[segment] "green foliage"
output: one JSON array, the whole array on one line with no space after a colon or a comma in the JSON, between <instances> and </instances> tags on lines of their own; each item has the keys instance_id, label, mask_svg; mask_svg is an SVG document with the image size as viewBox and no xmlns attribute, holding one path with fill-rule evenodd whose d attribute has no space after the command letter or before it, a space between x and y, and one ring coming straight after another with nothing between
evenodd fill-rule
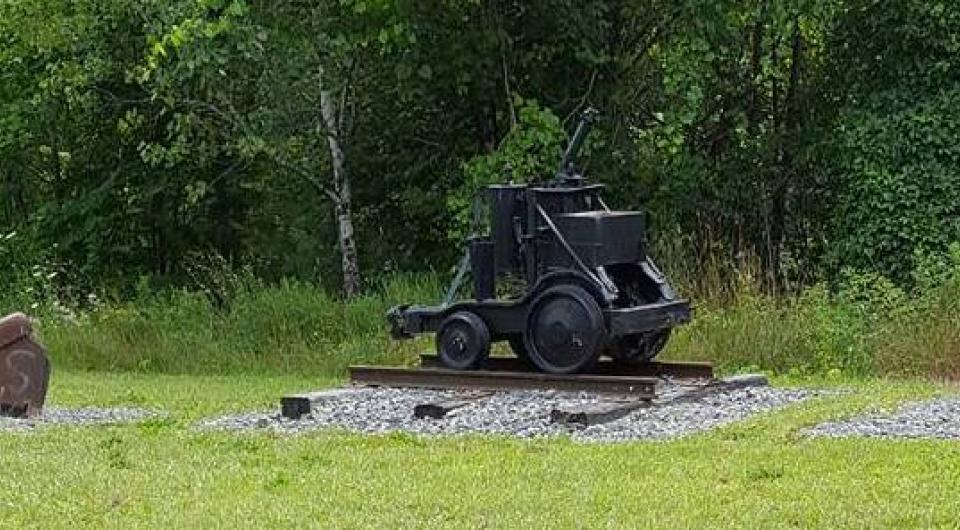
<instances>
[{"instance_id":1,"label":"green foliage","mask_svg":"<svg viewBox=\"0 0 960 530\"><path fill-rule=\"evenodd\" d=\"M0 235L0 285L9 286L0 297L4 306L8 306L11 310L15 308L36 310L42 305L59 299L61 294L56 288L56 278L64 271L46 258L42 250L36 247L36 241L27 234L22 234L16 230Z\"/></svg>"},{"instance_id":2,"label":"green foliage","mask_svg":"<svg viewBox=\"0 0 960 530\"><path fill-rule=\"evenodd\" d=\"M514 103L518 114L517 124L507 134L494 152L476 156L464 165L464 181L462 187L447 199L448 209L455 215L456 223L450 228L449 237L454 241L462 241L471 231L475 213L473 209L476 199L481 198L485 187L489 185L508 182L519 183L542 183L552 179L559 166L565 135L559 118L548 109L541 108L535 100L524 100L518 97ZM487 222L482 216L478 221Z\"/></svg>"},{"instance_id":3,"label":"green foliage","mask_svg":"<svg viewBox=\"0 0 960 530\"><path fill-rule=\"evenodd\" d=\"M850 267L879 271L903 283L915 266L913 259L915 253L945 252L949 244L958 240L957 204L960 193L960 153L954 141L960 131L960 61L956 60L960 45L956 30L960 9L955 3L907 1L890 4L859 3L845 9L828 44L838 52L830 57L825 73L825 104L840 105L840 111L832 125L831 146L822 162L833 171L828 199L835 213L830 219L828 236L836 243L826 255L833 270Z\"/></svg>"},{"instance_id":4,"label":"green foliage","mask_svg":"<svg viewBox=\"0 0 960 530\"><path fill-rule=\"evenodd\" d=\"M913 267L913 252L945 251L950 243L960 240L960 222L957 217L957 205L960 201L960 149L955 141L960 131L960 86L944 87L942 92L925 100L907 103L903 108L849 113L839 135L840 182L836 200L844 215L833 218L833 228L837 244L831 256L835 264L888 272L899 280L905 279Z\"/></svg>"},{"instance_id":5,"label":"green foliage","mask_svg":"<svg viewBox=\"0 0 960 530\"><path fill-rule=\"evenodd\" d=\"M551 178L558 167L563 146L564 132L558 117L548 109L541 108L535 100L524 100L517 98L514 103L518 116L517 125L508 132L495 152L475 157L467 163L464 170L467 185L477 188L502 181L506 171L515 183L532 183L545 182Z\"/></svg>"},{"instance_id":6,"label":"green foliage","mask_svg":"<svg viewBox=\"0 0 960 530\"><path fill-rule=\"evenodd\" d=\"M820 240L809 224L822 213L812 191L820 171L806 157L810 137L809 117L823 110L813 106L824 49L824 38L833 20L834 2L807 2L725 2L697 3L681 15L687 22L650 47L649 56L659 76L643 108L646 116L632 129L637 156L637 177L614 181L613 194L623 194L627 204L643 203L650 209L656 227L677 228L695 248L698 264L705 269L720 245L721 259L739 260L744 256L759 256L770 286L817 277L809 268L818 249L810 248L810 242Z\"/></svg>"},{"instance_id":7,"label":"green foliage","mask_svg":"<svg viewBox=\"0 0 960 530\"><path fill-rule=\"evenodd\" d=\"M604 111L584 162L589 176L608 185L611 205L650 210L653 233L681 237L702 276L715 261L738 263L757 256L766 288L780 289L838 279L845 267L879 273L908 288L915 254L943 253L958 238L954 207L956 200L958 71L957 6L948 2L889 2L818 0L753 2L571 2L349 1L312 4L233 0L131 1L27 0L0 3L0 233L17 232L28 259L0 258L0 270L54 262L53 288L61 292L109 291L132 297L137 280L146 275L152 285L191 285L190 264L196 255L218 254L269 283L289 278L337 287L336 219L327 184L331 170L326 126L318 106L322 86L344 104L341 137L351 175L361 267L375 276L426 268L447 269L459 252L449 241L466 235L472 195L482 185L501 180L507 163L517 181L549 177L577 113L589 104Z\"/></svg>"}]
</instances>

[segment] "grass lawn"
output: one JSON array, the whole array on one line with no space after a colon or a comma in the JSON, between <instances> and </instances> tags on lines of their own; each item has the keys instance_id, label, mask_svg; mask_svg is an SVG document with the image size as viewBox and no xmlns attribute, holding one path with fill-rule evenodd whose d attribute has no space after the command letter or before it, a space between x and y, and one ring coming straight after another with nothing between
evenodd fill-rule
<instances>
[{"instance_id":1,"label":"grass lawn","mask_svg":"<svg viewBox=\"0 0 960 530\"><path fill-rule=\"evenodd\" d=\"M56 405L132 405L169 410L168 418L112 427L49 427L32 434L0 432L0 519L5 527L267 527L625 527L956 527L960 516L960 443L937 441L891 441L806 439L797 431L820 421L954 390L926 383L867 381L844 383L853 393L822 398L704 434L675 441L606 445L580 445L564 439L525 441L486 437L429 439L398 435L372 437L328 432L292 437L263 434L200 433L190 427L196 419L215 413L273 406L283 392L315 388L334 382L289 378L165 376L54 372L49 402Z\"/></svg>"}]
</instances>

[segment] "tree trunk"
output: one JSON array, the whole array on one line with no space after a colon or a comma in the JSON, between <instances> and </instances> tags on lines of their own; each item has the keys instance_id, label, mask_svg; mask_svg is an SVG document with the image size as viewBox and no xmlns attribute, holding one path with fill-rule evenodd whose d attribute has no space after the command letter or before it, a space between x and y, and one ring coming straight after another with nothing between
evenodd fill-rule
<instances>
[{"instance_id":1,"label":"tree trunk","mask_svg":"<svg viewBox=\"0 0 960 530\"><path fill-rule=\"evenodd\" d=\"M748 133L752 136L757 136L761 114L759 94L760 90L759 81L763 40L763 33L767 10L767 0L762 0L760 4L757 19L754 24L752 34L749 40L751 48L749 78L746 85L747 93L746 97L747 103L747 125Z\"/></svg>"},{"instance_id":2,"label":"tree trunk","mask_svg":"<svg viewBox=\"0 0 960 530\"><path fill-rule=\"evenodd\" d=\"M325 125L333 172L333 193L331 197L334 201L338 230L338 240L341 258L343 294L348 298L359 294L361 283L351 204L351 193L350 182L345 169L345 157L341 144L338 114L345 109L338 109L335 97L323 83L324 70L321 66L319 72L320 98L322 117Z\"/></svg>"},{"instance_id":3,"label":"tree trunk","mask_svg":"<svg viewBox=\"0 0 960 530\"><path fill-rule=\"evenodd\" d=\"M777 143L774 159L770 169L770 182L763 188L773 187L769 197L769 206L766 217L767 251L767 266L768 288L776 295L779 291L781 272L781 253L783 241L785 205L782 182L784 181L783 146L784 139L781 133L781 86L775 74L772 78L770 109L772 131ZM779 62L779 52L780 40L778 36L771 45L770 58L772 64L776 66Z\"/></svg>"},{"instance_id":4,"label":"tree trunk","mask_svg":"<svg viewBox=\"0 0 960 530\"><path fill-rule=\"evenodd\" d=\"M785 239L787 213L787 201L795 171L789 150L784 147L785 140L794 137L798 119L798 96L803 48L803 42L799 24L799 15L795 15L792 33L790 74L782 109L775 110L775 115L782 112L782 117L778 119L777 133L780 137L777 150L777 177L772 197L771 222L771 269L773 273L773 286L776 291L785 281L780 257Z\"/></svg>"}]
</instances>

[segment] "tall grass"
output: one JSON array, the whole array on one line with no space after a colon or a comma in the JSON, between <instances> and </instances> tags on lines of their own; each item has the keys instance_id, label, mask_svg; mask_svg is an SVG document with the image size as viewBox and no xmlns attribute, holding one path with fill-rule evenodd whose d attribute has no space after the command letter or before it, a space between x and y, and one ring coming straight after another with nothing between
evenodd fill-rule
<instances>
[{"instance_id":1,"label":"tall grass","mask_svg":"<svg viewBox=\"0 0 960 530\"><path fill-rule=\"evenodd\" d=\"M301 282L284 282L275 286L264 286L250 278L228 288L228 294L180 290L141 295L126 303L107 303L85 311L68 313L48 309L39 313L39 329L56 365L76 369L121 370L173 373L275 373L330 374L342 373L347 365L359 362L382 363L404 363L414 358L414 354L426 347L422 342L399 342L388 340L384 316L389 306L404 301L419 300L427 302L439 299L440 286L434 277L396 277L382 283L370 293L345 302L310 284Z\"/></svg>"},{"instance_id":2,"label":"tall grass","mask_svg":"<svg viewBox=\"0 0 960 530\"><path fill-rule=\"evenodd\" d=\"M121 370L174 373L268 373L337 374L353 363L408 363L433 344L429 337L406 343L389 340L383 314L394 304L440 300L443 284L437 276L395 276L372 287L368 294L345 302L310 283L290 281L265 286L250 273L216 266L206 268L190 290L155 290L144 283L133 298L123 302L103 302L91 296L81 311L49 297L32 308L56 366L78 369ZM728 369L752 368L777 372L870 375L924 376L960 378L960 252L958 248L948 259L923 262L915 275L915 286L907 291L878 275L849 273L830 289L822 283L775 296L768 292L754 262L729 263L716 261L699 277L693 272L667 270L684 294L692 297L696 308L693 323L676 330L663 357L713 361ZM22 309L23 295L0 299L0 311Z\"/></svg>"},{"instance_id":3,"label":"tall grass","mask_svg":"<svg viewBox=\"0 0 960 530\"><path fill-rule=\"evenodd\" d=\"M696 309L692 323L674 334L664 357L715 361L727 369L754 368L777 372L835 374L851 376L882 375L960 379L960 250L954 249L950 257L938 262L922 264L915 273L915 286L907 290L877 274L849 272L831 289L822 283L801 289L797 293L775 296L764 293L748 267L720 290L722 297L695 299Z\"/></svg>"}]
</instances>

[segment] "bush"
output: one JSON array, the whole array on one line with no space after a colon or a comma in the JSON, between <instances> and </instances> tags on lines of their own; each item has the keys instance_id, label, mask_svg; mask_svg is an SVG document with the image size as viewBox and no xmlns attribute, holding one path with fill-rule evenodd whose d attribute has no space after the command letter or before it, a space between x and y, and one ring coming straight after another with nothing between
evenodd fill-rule
<instances>
[{"instance_id":1,"label":"bush","mask_svg":"<svg viewBox=\"0 0 960 530\"><path fill-rule=\"evenodd\" d=\"M830 258L835 267L844 266L885 272L898 281L905 281L916 264L913 259L915 250L944 252L951 241L960 240L960 223L957 218L957 205L960 200L960 148L955 141L960 127L960 88L959 84L919 103L913 102L897 107L888 102L875 110L859 111L848 114L840 132L839 159L841 176L838 189L836 215L831 221L831 230L836 243Z\"/></svg>"}]
</instances>

